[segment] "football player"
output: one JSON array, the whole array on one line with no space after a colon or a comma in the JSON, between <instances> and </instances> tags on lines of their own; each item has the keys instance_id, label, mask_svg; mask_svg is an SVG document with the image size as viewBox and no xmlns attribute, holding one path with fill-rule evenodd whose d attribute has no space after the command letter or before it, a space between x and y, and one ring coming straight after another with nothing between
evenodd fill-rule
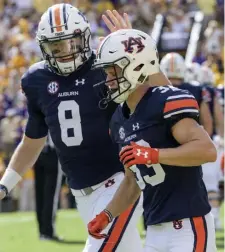
<instances>
[{"instance_id":1,"label":"football player","mask_svg":"<svg viewBox=\"0 0 225 252\"><path fill-rule=\"evenodd\" d=\"M110 106L105 110L101 110L98 106L99 101L93 87L93 83L105 80L105 74L102 74L102 70L96 71L91 71L91 67L95 57L90 45L91 35L89 23L84 15L76 8L68 4L58 4L51 7L42 15L37 32L37 40L43 54L44 60L33 65L29 68L22 78L22 89L27 98L29 116L24 137L16 150L6 171L0 182L0 199L4 198L18 182L26 170L34 164L44 146L47 134L49 130L61 163L62 169L67 177L69 186L76 199L77 205L83 221L87 224L97 213L101 211L112 198L124 176L124 169L119 160L117 146L113 144L109 135L109 119L111 115ZM142 244L136 226L136 221L142 213L142 201L141 196L131 207L126 209L123 213L108 226L107 236L105 240L97 240L89 235L83 252L110 251L131 251L136 252L142 250ZM123 20L116 11L109 12L114 29L130 27L126 14ZM105 213L106 219L110 215Z\"/></svg>"},{"instance_id":2,"label":"football player","mask_svg":"<svg viewBox=\"0 0 225 252\"><path fill-rule=\"evenodd\" d=\"M222 107L220 103L218 98L216 89L214 86L214 82L215 82L214 78L214 74L212 70L207 66L201 66L199 73L199 81L202 86L209 92L208 103L213 120L213 133L212 137L216 136L217 135L221 138L223 138L224 134L224 123Z\"/></svg>"},{"instance_id":3,"label":"football player","mask_svg":"<svg viewBox=\"0 0 225 252\"><path fill-rule=\"evenodd\" d=\"M207 99L209 94L207 90L201 86L199 82L198 83L197 72L199 71L197 65L200 68L199 64L193 63L192 71L190 73L190 68L186 68L185 63L183 58L180 54L176 53L168 53L161 59L160 66L162 70L167 76L173 85L173 86L178 87L182 89L190 91L194 96L198 103L200 110L200 122L203 126L210 136L212 136L213 130L213 120L209 108ZM190 81L186 82L187 76L187 72L189 76L188 80ZM196 77L196 79L191 79L190 76ZM186 78L184 82L185 76Z\"/></svg>"},{"instance_id":4,"label":"football player","mask_svg":"<svg viewBox=\"0 0 225 252\"><path fill-rule=\"evenodd\" d=\"M199 72L199 80L201 84L207 89L210 94L208 101L209 107L214 121L213 128L213 134L212 138L217 149L217 161L214 163L208 163L203 165L203 179L207 188L209 201L212 208L212 212L214 217L215 226L216 230L221 230L222 226L220 219L220 211L221 201L223 198L223 185L224 181L223 176L221 169L221 162L224 151L224 122L223 109L220 103L220 98L214 85L214 75L211 69L207 66L202 66Z\"/></svg>"},{"instance_id":5,"label":"football player","mask_svg":"<svg viewBox=\"0 0 225 252\"><path fill-rule=\"evenodd\" d=\"M105 83L109 89L105 100L120 103L113 116L110 124L111 136L114 142L118 144L120 149L119 157L126 170L127 187L122 198L115 195L113 199L107 206L105 210L112 218L117 216L136 200L142 189L144 193L144 214L148 225L145 246L145 251L179 252L202 251L212 252L216 251L214 222L210 210L205 186L202 177L201 163L216 161L216 150L210 138L204 129L198 124L199 114L199 106L193 95L186 90L181 90L170 85L158 87L155 83L155 77L159 72L159 62L157 50L153 39L148 35L138 30L120 30L106 37L101 43L94 66L96 68L103 68L107 75ZM109 224L101 213L88 224L89 232L94 236L104 237L104 229Z\"/></svg>"},{"instance_id":6,"label":"football player","mask_svg":"<svg viewBox=\"0 0 225 252\"><path fill-rule=\"evenodd\" d=\"M163 71L166 73L173 85L178 87L182 89L186 89L190 91L195 97L198 102L200 109L200 121L213 140L216 130L220 136L223 136L223 117L220 104L219 105L218 100L215 95L215 91L213 87L213 73L205 66L201 67L198 63L191 63L186 68L184 60L182 56L176 53L170 53L162 58L160 65ZM221 158L220 156L219 148L217 148L218 153L216 162L210 162L202 165L203 171L203 178L208 194L210 205L211 205L216 227L220 228L219 207L219 182L221 178L220 162ZM184 78L188 82L184 82ZM211 118L212 120L212 125L211 122Z\"/></svg>"}]
</instances>

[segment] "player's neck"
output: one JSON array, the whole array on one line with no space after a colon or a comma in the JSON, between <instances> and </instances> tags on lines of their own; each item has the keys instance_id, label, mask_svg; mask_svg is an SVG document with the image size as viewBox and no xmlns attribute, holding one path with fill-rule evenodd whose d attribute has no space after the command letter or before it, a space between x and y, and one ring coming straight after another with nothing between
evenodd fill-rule
<instances>
[{"instance_id":1,"label":"player's neck","mask_svg":"<svg viewBox=\"0 0 225 252\"><path fill-rule=\"evenodd\" d=\"M130 94L126 102L128 107L129 107L131 115L134 112L137 105L142 98L148 90L150 86L149 84L144 84L140 86L139 86L134 92Z\"/></svg>"},{"instance_id":2,"label":"player's neck","mask_svg":"<svg viewBox=\"0 0 225 252\"><path fill-rule=\"evenodd\" d=\"M176 87L176 86L180 86L184 81L180 79L170 79L170 80L172 84L172 85Z\"/></svg>"},{"instance_id":3,"label":"player's neck","mask_svg":"<svg viewBox=\"0 0 225 252\"><path fill-rule=\"evenodd\" d=\"M160 86L171 85L171 83L165 75L160 71L159 73L151 75L150 77L149 75L148 81L149 85L153 87L154 86Z\"/></svg>"}]
</instances>

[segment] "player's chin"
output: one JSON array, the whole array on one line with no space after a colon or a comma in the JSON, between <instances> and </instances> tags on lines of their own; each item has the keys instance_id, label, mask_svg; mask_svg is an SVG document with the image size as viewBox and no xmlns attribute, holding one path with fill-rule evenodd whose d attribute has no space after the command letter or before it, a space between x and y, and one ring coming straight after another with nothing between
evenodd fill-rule
<instances>
[{"instance_id":1,"label":"player's chin","mask_svg":"<svg viewBox=\"0 0 225 252\"><path fill-rule=\"evenodd\" d=\"M118 86L116 82L114 81L106 84L112 93L114 93L118 90Z\"/></svg>"},{"instance_id":2,"label":"player's chin","mask_svg":"<svg viewBox=\"0 0 225 252\"><path fill-rule=\"evenodd\" d=\"M79 56L77 55L78 56L74 55L69 56L63 57L64 56L56 58L58 62L62 63L66 63L71 62L75 60L77 60L75 59Z\"/></svg>"},{"instance_id":3,"label":"player's chin","mask_svg":"<svg viewBox=\"0 0 225 252\"><path fill-rule=\"evenodd\" d=\"M57 59L58 62L62 63L66 63L74 61L74 58L72 57L64 59Z\"/></svg>"}]
</instances>

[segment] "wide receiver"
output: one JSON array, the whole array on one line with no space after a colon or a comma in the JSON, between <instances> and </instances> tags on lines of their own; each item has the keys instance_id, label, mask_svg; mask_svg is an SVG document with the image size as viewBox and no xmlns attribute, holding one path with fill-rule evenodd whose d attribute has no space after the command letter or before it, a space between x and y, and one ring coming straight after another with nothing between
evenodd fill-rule
<instances>
[{"instance_id":1,"label":"wide receiver","mask_svg":"<svg viewBox=\"0 0 225 252\"><path fill-rule=\"evenodd\" d=\"M98 106L99 101L93 88L93 83L105 80L105 76L101 70L96 72L90 70L95 57L90 45L91 36L89 23L79 10L68 4L59 4L51 6L41 17L37 33L37 41L43 53L44 60L31 66L22 78L22 89L27 98L29 118L23 139L16 150L4 175L0 182L0 199L4 198L18 182L26 170L34 164L44 146L48 130L56 147L63 170L67 177L69 186L76 200L81 217L86 224L99 212L103 210L105 206L112 198L124 177L124 169L119 160L117 153L117 147L112 142L109 135L109 121L113 108L109 107L105 110L100 110ZM141 196L131 207L126 209L121 215L109 225L106 240L96 240L89 235L83 252L110 251L131 251L136 252L142 250L142 244L136 226L137 221L142 212L142 201ZM125 15L125 21L114 11L115 16L110 11L111 19L115 21L114 30L125 27L129 28L129 23ZM105 213L106 218L111 217ZM110 20L105 17L106 22Z\"/></svg>"},{"instance_id":2,"label":"wide receiver","mask_svg":"<svg viewBox=\"0 0 225 252\"><path fill-rule=\"evenodd\" d=\"M159 72L159 61L155 44L150 36L138 30L122 30L111 34L103 40L97 54L97 58L94 64L95 68L103 67L107 75L107 79L105 83L110 90L105 98L107 102L113 100L121 104L116 110L111 121L110 127L112 140L120 146L120 161L124 164L128 186L123 197L115 195L113 199L105 209L114 218L135 201L142 190L144 191L144 214L148 226L145 247L145 251L151 252L155 251L190 252L194 251L201 252L206 251L211 252L216 251L214 223L207 197L207 193L203 182L201 164L216 160L216 150L206 131L198 124L199 112L198 104L193 95L186 91L170 86L157 87L153 81L154 75ZM98 216L88 224L89 231L93 236L104 237L104 229L108 223Z\"/></svg>"}]
</instances>

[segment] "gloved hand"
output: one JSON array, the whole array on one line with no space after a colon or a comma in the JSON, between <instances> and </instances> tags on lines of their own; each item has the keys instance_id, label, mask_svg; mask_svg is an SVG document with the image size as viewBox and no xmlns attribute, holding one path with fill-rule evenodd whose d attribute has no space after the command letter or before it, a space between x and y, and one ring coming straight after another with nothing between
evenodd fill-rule
<instances>
[{"instance_id":1,"label":"gloved hand","mask_svg":"<svg viewBox=\"0 0 225 252\"><path fill-rule=\"evenodd\" d=\"M154 148L141 146L135 143L136 142L131 142L131 144L125 147L119 152L120 160L124 165L127 169L128 168L133 165L142 164L149 165L153 164L157 164L159 161L159 150Z\"/></svg>"},{"instance_id":2,"label":"gloved hand","mask_svg":"<svg viewBox=\"0 0 225 252\"><path fill-rule=\"evenodd\" d=\"M107 238L107 234L101 234L101 233L108 225L112 220L113 219L111 213L107 210L103 210L100 214L96 216L93 220L88 223L88 231L91 236L97 239Z\"/></svg>"}]
</instances>

